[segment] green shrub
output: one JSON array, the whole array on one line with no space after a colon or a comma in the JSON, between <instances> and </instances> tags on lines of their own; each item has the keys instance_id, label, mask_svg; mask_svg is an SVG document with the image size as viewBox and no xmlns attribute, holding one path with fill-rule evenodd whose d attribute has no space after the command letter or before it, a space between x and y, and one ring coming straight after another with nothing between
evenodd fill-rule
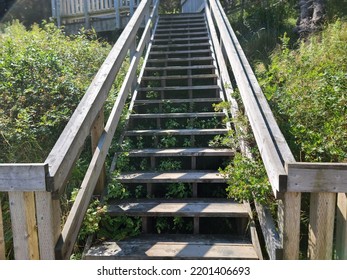
<instances>
[{"instance_id":1,"label":"green shrub","mask_svg":"<svg viewBox=\"0 0 347 280\"><path fill-rule=\"evenodd\" d=\"M321 34L314 35L307 41L301 43L297 50L288 50L288 38L284 35L282 47L273 54L268 72L259 71L262 86L275 113L280 126L297 160L302 161L317 161L336 162L343 161L347 159L347 75L347 43L347 22L336 21L334 24L330 24Z\"/></svg>"}]
</instances>

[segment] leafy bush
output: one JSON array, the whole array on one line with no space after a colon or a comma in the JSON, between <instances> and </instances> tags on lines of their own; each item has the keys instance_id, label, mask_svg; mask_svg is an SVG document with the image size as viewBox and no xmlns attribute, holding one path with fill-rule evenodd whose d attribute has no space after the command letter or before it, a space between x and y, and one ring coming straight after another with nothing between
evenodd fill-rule
<instances>
[{"instance_id":1,"label":"leafy bush","mask_svg":"<svg viewBox=\"0 0 347 280\"><path fill-rule=\"evenodd\" d=\"M20 22L14 22L0 33L0 97L2 101L0 109L0 162L24 162L43 161L54 144L95 74L109 51L109 46L96 40L96 36L80 34L73 37L66 37L62 31L55 27L53 23L44 23L42 27L35 25L28 31Z\"/></svg>"},{"instance_id":2,"label":"leafy bush","mask_svg":"<svg viewBox=\"0 0 347 280\"><path fill-rule=\"evenodd\" d=\"M343 161L347 159L347 75L347 43L347 22L336 21L334 24L330 24L321 34L314 35L307 41L300 44L297 50L288 50L288 38L284 35L282 48L273 54L268 72L259 71L263 88L272 107L276 113L277 119L298 161L317 161L336 162Z\"/></svg>"}]
</instances>

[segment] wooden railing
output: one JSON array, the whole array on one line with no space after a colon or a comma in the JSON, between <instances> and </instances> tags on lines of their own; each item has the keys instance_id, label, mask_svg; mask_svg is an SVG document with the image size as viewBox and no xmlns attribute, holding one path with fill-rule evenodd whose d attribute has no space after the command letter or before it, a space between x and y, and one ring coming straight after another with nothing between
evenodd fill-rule
<instances>
[{"instance_id":1,"label":"wooden railing","mask_svg":"<svg viewBox=\"0 0 347 280\"><path fill-rule=\"evenodd\" d=\"M331 259L333 254L333 234L336 230L335 254L337 259L347 259L347 200L346 196L347 190L347 163L297 163L294 158L280 130L262 91L222 7L218 0L206 0L206 15L221 75L222 83L225 87L226 96L232 105L232 115L236 116L238 112L236 101L231 98L231 82L226 63L231 67L233 76L236 81L253 133L272 187L274 195L278 202L278 212L277 216L278 228L276 228L272 217L266 207L256 204L259 218L266 244L268 254L271 259L299 259L301 208L301 193L311 193L308 241L309 246L307 256L311 259ZM245 156L251 156L245 144L241 142L240 145ZM339 193L337 203L336 202L336 193ZM335 216L335 207L338 211ZM336 227L334 226L337 218Z\"/></svg>"},{"instance_id":2,"label":"wooden railing","mask_svg":"<svg viewBox=\"0 0 347 280\"><path fill-rule=\"evenodd\" d=\"M159 1L142 0L129 23L122 33L95 77L55 145L44 163L40 164L0 164L0 192L8 192L12 224L15 259L68 259L71 254L83 221L88 206L102 172L107 154L125 103L129 93L133 91L137 80L136 75L140 60L144 52L150 50L150 40L156 24ZM62 230L59 198L64 192L68 180L87 138L91 133L94 144L94 152L79 191ZM103 117L103 107L119 70L123 62L129 54L130 66L105 127ZM0 227L0 257L4 250L1 238L2 227ZM139 29L145 19L146 24L145 29L140 33ZM137 36L141 35L140 39L137 43ZM98 189L99 193L103 189Z\"/></svg>"},{"instance_id":3,"label":"wooden railing","mask_svg":"<svg viewBox=\"0 0 347 280\"><path fill-rule=\"evenodd\" d=\"M136 9L140 5L141 0L52 0L52 13L53 17L57 19L58 26L63 25L67 25L72 24L79 21L84 21L84 27L88 29L91 27L92 18L98 18L101 20L103 16L105 19L109 19L110 15L114 17L115 28L122 28L122 17L128 17L133 15Z\"/></svg>"}]
</instances>

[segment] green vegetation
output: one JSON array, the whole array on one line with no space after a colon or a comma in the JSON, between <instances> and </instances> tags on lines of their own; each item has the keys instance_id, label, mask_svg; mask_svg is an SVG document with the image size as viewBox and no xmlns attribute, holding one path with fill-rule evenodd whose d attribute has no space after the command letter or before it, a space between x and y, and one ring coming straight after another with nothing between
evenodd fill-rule
<instances>
[{"instance_id":1,"label":"green vegetation","mask_svg":"<svg viewBox=\"0 0 347 280\"><path fill-rule=\"evenodd\" d=\"M263 67L258 67L258 75L268 99L275 113L280 126L298 161L315 161L340 162L347 159L347 98L346 94L347 86L347 43L347 23L339 20L332 24L329 24L322 33L312 36L306 41L299 44L297 49L291 51L288 47L289 37L283 36L282 40L282 47L275 51L271 58L271 63L267 72Z\"/></svg>"},{"instance_id":2,"label":"green vegetation","mask_svg":"<svg viewBox=\"0 0 347 280\"><path fill-rule=\"evenodd\" d=\"M93 76L97 71L109 51L109 46L98 41L95 35L87 36L82 34L72 37L66 37L61 30L57 28L51 23L44 24L40 27L34 24L29 31L18 22L14 22L3 30L0 36L0 97L2 101L0 109L0 162L41 162L45 159L90 83Z\"/></svg>"}]
</instances>

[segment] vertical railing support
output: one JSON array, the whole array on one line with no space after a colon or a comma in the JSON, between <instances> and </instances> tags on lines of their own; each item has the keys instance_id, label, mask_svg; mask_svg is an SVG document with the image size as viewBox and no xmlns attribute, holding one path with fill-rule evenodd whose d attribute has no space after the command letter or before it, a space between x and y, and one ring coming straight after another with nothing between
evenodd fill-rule
<instances>
[{"instance_id":1,"label":"vertical railing support","mask_svg":"<svg viewBox=\"0 0 347 280\"><path fill-rule=\"evenodd\" d=\"M61 27L61 0L56 0L56 10L57 26L60 27Z\"/></svg>"},{"instance_id":2,"label":"vertical railing support","mask_svg":"<svg viewBox=\"0 0 347 280\"><path fill-rule=\"evenodd\" d=\"M15 259L20 260L26 260L39 259L39 248L38 239L36 218L35 201L35 197L33 192L22 192L17 191L13 192L9 192L9 197L11 217L12 228L13 236L13 243Z\"/></svg>"},{"instance_id":3,"label":"vertical railing support","mask_svg":"<svg viewBox=\"0 0 347 280\"><path fill-rule=\"evenodd\" d=\"M336 193L311 193L310 210L309 235L309 242L308 255L309 259L314 260L323 260L332 259L333 245L334 219L335 221Z\"/></svg>"},{"instance_id":4,"label":"vertical railing support","mask_svg":"<svg viewBox=\"0 0 347 280\"><path fill-rule=\"evenodd\" d=\"M286 260L295 260L299 259L299 253L300 231L300 222L301 200L301 193L285 193L283 199L278 201L278 220L280 236L283 244L283 258Z\"/></svg>"},{"instance_id":5,"label":"vertical railing support","mask_svg":"<svg viewBox=\"0 0 347 280\"><path fill-rule=\"evenodd\" d=\"M129 8L130 12L130 18L134 13L134 0L130 0L129 6L130 4Z\"/></svg>"},{"instance_id":6,"label":"vertical railing support","mask_svg":"<svg viewBox=\"0 0 347 280\"><path fill-rule=\"evenodd\" d=\"M340 260L347 260L347 194L345 193L338 193L337 212L336 233L336 258Z\"/></svg>"},{"instance_id":7,"label":"vertical railing support","mask_svg":"<svg viewBox=\"0 0 347 280\"><path fill-rule=\"evenodd\" d=\"M115 17L116 23L116 29L120 29L121 27L120 9L120 5L119 0L114 0L115 13L116 19Z\"/></svg>"},{"instance_id":8,"label":"vertical railing support","mask_svg":"<svg viewBox=\"0 0 347 280\"><path fill-rule=\"evenodd\" d=\"M91 137L92 153L94 153L97 148L101 136L104 131L104 109L102 109L99 113L96 119L93 124L91 131ZM106 170L105 165L104 165L95 188L94 193L96 195L101 195L103 192L105 184L106 178Z\"/></svg>"},{"instance_id":9,"label":"vertical railing support","mask_svg":"<svg viewBox=\"0 0 347 280\"><path fill-rule=\"evenodd\" d=\"M89 8L89 0L83 0L84 8L85 25L85 29L87 30L90 29L90 23Z\"/></svg>"},{"instance_id":10,"label":"vertical railing support","mask_svg":"<svg viewBox=\"0 0 347 280\"><path fill-rule=\"evenodd\" d=\"M3 217L2 212L2 205L1 201L2 197L0 195L0 260L5 260L6 258L5 242L4 231Z\"/></svg>"}]
</instances>

